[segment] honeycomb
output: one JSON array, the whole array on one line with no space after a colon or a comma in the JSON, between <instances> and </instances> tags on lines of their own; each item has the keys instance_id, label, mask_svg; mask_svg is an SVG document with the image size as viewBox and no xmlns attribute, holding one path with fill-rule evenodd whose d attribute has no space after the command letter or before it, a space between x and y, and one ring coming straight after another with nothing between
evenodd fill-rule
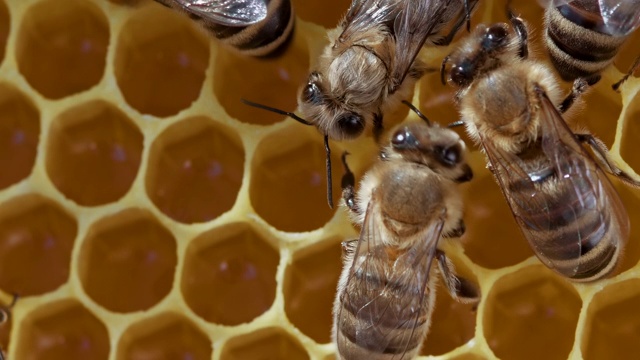
<instances>
[{"instance_id":1,"label":"honeycomb","mask_svg":"<svg viewBox=\"0 0 640 360\"><path fill-rule=\"evenodd\" d=\"M335 26L350 0L292 0L297 14L295 35L286 54L276 59L243 58L221 45L184 17L149 1L70 0L0 0L0 303L9 305L15 292L21 295L10 320L0 328L0 344L10 359L335 359L335 348L330 342L331 308L341 264L340 241L358 236L344 212L326 207L323 140L313 128L239 103L242 97L294 112L297 90L326 42L326 31ZM421 355L444 359L585 359L630 358L640 340L640 265L640 191L614 181L632 220L632 230L623 265L614 277L592 284L572 284L540 265L520 233L477 148L470 154L475 179L461 187L466 205L467 233L459 240L442 244L460 273L478 282L483 298L477 309L452 301L445 291L439 291L433 324ZM593 131L611 148L614 158L626 169L640 171L637 141L640 136L640 80L632 77L617 94L610 89L632 62L640 45L640 35L636 33L582 104L583 110L572 121ZM432 119L445 124L457 119L450 88L440 84L438 73L430 73L416 86L413 102ZM359 179L374 160L377 149L370 136L352 142L332 143L334 165L339 163L338 155L348 149L352 168ZM512 6L532 23L533 47L540 47L541 11L533 1L515 1ZM472 22L504 21L503 3L483 0ZM451 48L424 50L423 59L436 67ZM409 112L403 107L386 117L386 127L401 121ZM338 190L341 168L336 166L332 181Z\"/></svg>"}]
</instances>

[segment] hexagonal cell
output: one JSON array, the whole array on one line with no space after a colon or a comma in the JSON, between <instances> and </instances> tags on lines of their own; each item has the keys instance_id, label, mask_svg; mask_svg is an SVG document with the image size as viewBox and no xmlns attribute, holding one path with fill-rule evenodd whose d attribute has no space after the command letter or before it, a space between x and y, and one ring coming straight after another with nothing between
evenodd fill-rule
<instances>
[{"instance_id":1,"label":"hexagonal cell","mask_svg":"<svg viewBox=\"0 0 640 360\"><path fill-rule=\"evenodd\" d=\"M622 260L620 265L616 272L617 273L626 271L634 267L640 261L640 227L636 226L637 222L637 219L640 219L640 189L630 187L620 181L614 180L614 186L618 192L631 222L630 235L622 254Z\"/></svg>"},{"instance_id":2,"label":"hexagonal cell","mask_svg":"<svg viewBox=\"0 0 640 360\"><path fill-rule=\"evenodd\" d=\"M294 232L310 231L321 227L333 216L335 209L330 209L327 204L325 153L321 136L315 132L303 132L299 126L293 126L267 136L257 147L251 170L252 176L249 191L252 204L257 213L271 225L280 230ZM329 142L332 150L331 158L333 169L332 176L334 204L338 204L340 194L340 181L342 174L340 158L341 151L335 143Z\"/></svg>"},{"instance_id":3,"label":"hexagonal cell","mask_svg":"<svg viewBox=\"0 0 640 360\"><path fill-rule=\"evenodd\" d=\"M485 300L484 335L495 355L502 359L567 359L573 345L577 323L582 302L578 294L569 282L559 278L541 265L534 265L504 276L497 280Z\"/></svg>"},{"instance_id":4,"label":"hexagonal cell","mask_svg":"<svg viewBox=\"0 0 640 360\"><path fill-rule=\"evenodd\" d=\"M117 349L116 360L135 359L174 359L207 360L212 359L213 346L209 337L192 322L180 315L172 313L163 313L152 318L143 320L129 327L123 335Z\"/></svg>"},{"instance_id":5,"label":"hexagonal cell","mask_svg":"<svg viewBox=\"0 0 640 360\"><path fill-rule=\"evenodd\" d=\"M622 134L620 148L620 154L625 161L633 168L636 173L640 173L640 158L637 154L637 143L640 136L640 121L637 120L640 118L640 94L636 94L635 96L627 106L623 120L624 124Z\"/></svg>"},{"instance_id":6,"label":"hexagonal cell","mask_svg":"<svg viewBox=\"0 0 640 360\"><path fill-rule=\"evenodd\" d=\"M229 115L245 123L268 125L284 120L284 116L246 105L239 100L243 98L287 111L294 111L297 106L297 96L298 88L307 81L309 62L309 56L307 52L306 44L299 31L295 31L291 43L282 55L274 58L258 58L237 54L232 50L222 47L218 48L213 71L213 92L220 103Z\"/></svg>"},{"instance_id":7,"label":"hexagonal cell","mask_svg":"<svg viewBox=\"0 0 640 360\"><path fill-rule=\"evenodd\" d=\"M6 5L4 1L0 1L0 64L3 61L6 49L6 45L10 27L10 16Z\"/></svg>"},{"instance_id":8,"label":"hexagonal cell","mask_svg":"<svg viewBox=\"0 0 640 360\"><path fill-rule=\"evenodd\" d=\"M640 280L632 279L622 282L607 286L595 295L589 305L581 343L582 354L585 360L600 359L624 359L637 352L637 345L640 340L640 315L637 310L637 305L640 300Z\"/></svg>"},{"instance_id":9,"label":"hexagonal cell","mask_svg":"<svg viewBox=\"0 0 640 360\"><path fill-rule=\"evenodd\" d=\"M124 26L119 35L114 64L117 83L127 103L142 113L162 117L173 115L190 106L198 97L201 91L209 61L209 49L206 35L185 17L159 5L143 7L134 13Z\"/></svg>"},{"instance_id":10,"label":"hexagonal cell","mask_svg":"<svg viewBox=\"0 0 640 360\"><path fill-rule=\"evenodd\" d=\"M72 249L77 232L77 223L75 218L51 200L35 194L21 196L10 200L0 206L0 288L7 292L20 294L22 296L39 295L57 288L68 280Z\"/></svg>"},{"instance_id":11,"label":"hexagonal cell","mask_svg":"<svg viewBox=\"0 0 640 360\"><path fill-rule=\"evenodd\" d=\"M279 261L279 253L258 233L245 223L233 223L207 232L190 242L185 255L185 264L181 284L181 289L186 303L197 315L210 322L225 325L236 325L252 321L271 307L276 294L276 272Z\"/></svg>"},{"instance_id":12,"label":"hexagonal cell","mask_svg":"<svg viewBox=\"0 0 640 360\"><path fill-rule=\"evenodd\" d=\"M19 70L33 88L47 98L58 99L86 90L96 85L101 79L105 70L107 48L109 44L110 29L107 19L102 11L90 2L78 0L47 0L38 2L29 8L21 24L18 35L16 56Z\"/></svg>"},{"instance_id":13,"label":"hexagonal cell","mask_svg":"<svg viewBox=\"0 0 640 360\"><path fill-rule=\"evenodd\" d=\"M3 170L0 174L0 189L5 188L27 177L31 172L35 161L40 132L40 116L39 111L28 97L12 86L5 84L0 84L0 166ZM0 13L0 25L2 21Z\"/></svg>"},{"instance_id":14,"label":"hexagonal cell","mask_svg":"<svg viewBox=\"0 0 640 360\"><path fill-rule=\"evenodd\" d=\"M483 154L475 152L471 158L471 164L474 174L474 180L460 186L463 194L464 209L464 220L466 224L466 232L461 238L464 245L465 252L473 262L484 267L495 269L516 264L532 256L533 252L521 232L501 191L494 178L485 167Z\"/></svg>"},{"instance_id":15,"label":"hexagonal cell","mask_svg":"<svg viewBox=\"0 0 640 360\"><path fill-rule=\"evenodd\" d=\"M181 121L169 127L157 137L152 145L149 160L149 167L145 179L147 193L153 202L163 213L177 221L185 223L205 222L214 219L230 209L234 204L243 179L244 165L244 150L241 139L234 131L203 117L198 117Z\"/></svg>"},{"instance_id":16,"label":"hexagonal cell","mask_svg":"<svg viewBox=\"0 0 640 360\"><path fill-rule=\"evenodd\" d=\"M246 359L265 360L305 360L310 359L309 355L302 345L293 337L279 327L272 327L258 330L246 335L237 336L229 340L225 345L220 356L220 360L242 360Z\"/></svg>"},{"instance_id":17,"label":"hexagonal cell","mask_svg":"<svg viewBox=\"0 0 640 360\"><path fill-rule=\"evenodd\" d=\"M425 341L421 350L421 355L441 355L451 351L458 347L463 345L470 341L475 335L476 321L476 304L463 304L453 299L443 284L442 277L440 277L437 284L436 301L435 307L433 311L429 333ZM463 266L459 260L450 256L449 257L455 265L455 271L458 275L479 286L475 276L470 270ZM434 264L431 266L438 266Z\"/></svg>"},{"instance_id":18,"label":"hexagonal cell","mask_svg":"<svg viewBox=\"0 0 640 360\"><path fill-rule=\"evenodd\" d=\"M330 338L333 318L332 313L338 279L342 270L342 251L340 243L336 238L325 242L331 245L322 244L323 247L314 246L313 248L305 249L295 254L293 261L287 268L285 275L283 289L286 315L293 324L305 334L319 343L330 343Z\"/></svg>"},{"instance_id":19,"label":"hexagonal cell","mask_svg":"<svg viewBox=\"0 0 640 360\"><path fill-rule=\"evenodd\" d=\"M86 292L92 299L111 311L118 312L129 312L145 310L153 306L166 296L172 288L177 259L176 241L172 234L159 223L148 211L139 209L129 209L103 219L92 225L82 246L79 262L80 279Z\"/></svg>"},{"instance_id":20,"label":"hexagonal cell","mask_svg":"<svg viewBox=\"0 0 640 360\"><path fill-rule=\"evenodd\" d=\"M449 359L454 360L483 360L487 359L486 357L473 353L466 353L461 355L452 357Z\"/></svg>"},{"instance_id":21,"label":"hexagonal cell","mask_svg":"<svg viewBox=\"0 0 640 360\"><path fill-rule=\"evenodd\" d=\"M94 206L116 201L128 192L138 172L143 148L143 135L134 123L124 114L111 104L101 100L97 100L77 106L61 114L51 125L46 154L46 169L53 183L66 197L83 206Z\"/></svg>"},{"instance_id":22,"label":"hexagonal cell","mask_svg":"<svg viewBox=\"0 0 640 360\"><path fill-rule=\"evenodd\" d=\"M326 28L331 29L335 28L346 13L351 3L351 0L332 0L320 2L300 0L291 0L297 16L306 21L312 22Z\"/></svg>"},{"instance_id":23,"label":"hexagonal cell","mask_svg":"<svg viewBox=\"0 0 640 360\"><path fill-rule=\"evenodd\" d=\"M63 300L46 304L29 313L21 322L15 354L15 359L45 360L82 360L86 359L105 360L109 357L110 349L110 343L109 334L104 324L78 301L74 300Z\"/></svg>"}]
</instances>

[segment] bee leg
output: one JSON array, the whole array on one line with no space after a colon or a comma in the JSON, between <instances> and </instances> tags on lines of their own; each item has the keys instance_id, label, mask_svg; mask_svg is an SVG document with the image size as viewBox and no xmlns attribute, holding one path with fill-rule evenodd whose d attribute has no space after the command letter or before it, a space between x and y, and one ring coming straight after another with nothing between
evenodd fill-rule
<instances>
[{"instance_id":1,"label":"bee leg","mask_svg":"<svg viewBox=\"0 0 640 360\"><path fill-rule=\"evenodd\" d=\"M629 70L623 77L623 78L614 84L612 86L613 90L617 92L619 92L619 87L640 67L640 54L635 60L633 64Z\"/></svg>"},{"instance_id":2,"label":"bee leg","mask_svg":"<svg viewBox=\"0 0 640 360\"><path fill-rule=\"evenodd\" d=\"M342 197L347 207L354 213L359 214L360 212L355 199L355 177L353 173L348 166L346 161L346 157L349 153L345 151L341 158L345 169L345 173L342 178L341 184L342 188Z\"/></svg>"},{"instance_id":3,"label":"bee leg","mask_svg":"<svg viewBox=\"0 0 640 360\"><path fill-rule=\"evenodd\" d=\"M383 115L380 113L376 113L375 115L374 113L373 124L373 134L375 142L378 144L380 143L380 139L384 129L383 124Z\"/></svg>"},{"instance_id":4,"label":"bee leg","mask_svg":"<svg viewBox=\"0 0 640 360\"><path fill-rule=\"evenodd\" d=\"M466 231L466 227L464 222L461 218L457 226L453 230L448 233L443 235L443 237L450 238L454 238L461 237Z\"/></svg>"},{"instance_id":5,"label":"bee leg","mask_svg":"<svg viewBox=\"0 0 640 360\"><path fill-rule=\"evenodd\" d=\"M359 239L351 239L353 240L348 240L344 241L341 243L342 253L342 258L343 260L347 260L352 259L353 255L355 252L357 246L358 240Z\"/></svg>"},{"instance_id":6,"label":"bee leg","mask_svg":"<svg viewBox=\"0 0 640 360\"><path fill-rule=\"evenodd\" d=\"M512 10L510 6L510 0L507 5L507 15L518 36L519 40L519 54L520 58L524 59L528 58L528 30L526 25L521 18L515 15Z\"/></svg>"},{"instance_id":7,"label":"bee leg","mask_svg":"<svg viewBox=\"0 0 640 360\"><path fill-rule=\"evenodd\" d=\"M561 113L565 113L574 103L576 99L580 97L589 87L590 84L588 79L583 78L579 78L574 81L571 92L567 96L558 107L558 109Z\"/></svg>"},{"instance_id":8,"label":"bee leg","mask_svg":"<svg viewBox=\"0 0 640 360\"><path fill-rule=\"evenodd\" d=\"M622 181L627 184L634 187L640 187L640 180L636 179L626 172L619 168L609 154L609 152L606 146L602 141L591 134L587 133L583 133L579 134L574 134L579 142L588 144L592 150L600 165L608 172L615 176Z\"/></svg>"},{"instance_id":9,"label":"bee leg","mask_svg":"<svg viewBox=\"0 0 640 360\"><path fill-rule=\"evenodd\" d=\"M433 41L433 44L437 46L448 46L453 40L455 36L464 23L466 23L467 32L469 32L471 27L470 22L471 13L479 0L464 0L464 16L460 16L456 21L452 27L449 33Z\"/></svg>"},{"instance_id":10,"label":"bee leg","mask_svg":"<svg viewBox=\"0 0 640 360\"><path fill-rule=\"evenodd\" d=\"M466 279L455 274L454 267L450 260L447 258L445 252L437 248L435 255L438 261L439 267L446 287L451 296L457 301L464 303L477 303L480 299L480 291L477 285Z\"/></svg>"}]
</instances>

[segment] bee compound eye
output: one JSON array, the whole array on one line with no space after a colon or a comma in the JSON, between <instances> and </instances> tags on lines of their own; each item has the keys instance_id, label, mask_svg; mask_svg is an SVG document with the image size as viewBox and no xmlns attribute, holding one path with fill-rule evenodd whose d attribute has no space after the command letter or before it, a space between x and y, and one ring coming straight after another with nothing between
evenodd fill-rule
<instances>
[{"instance_id":1,"label":"bee compound eye","mask_svg":"<svg viewBox=\"0 0 640 360\"><path fill-rule=\"evenodd\" d=\"M454 165L458 163L460 159L460 152L458 148L456 147L447 147L449 148L445 148L441 149L440 153L442 162L449 165Z\"/></svg>"},{"instance_id":2,"label":"bee compound eye","mask_svg":"<svg viewBox=\"0 0 640 360\"><path fill-rule=\"evenodd\" d=\"M317 84L312 82L306 85L302 92L302 98L303 102L308 103L316 103L319 101L320 95L320 90Z\"/></svg>"},{"instance_id":3,"label":"bee compound eye","mask_svg":"<svg viewBox=\"0 0 640 360\"><path fill-rule=\"evenodd\" d=\"M455 65L451 68L450 73L450 77L451 81L460 86L463 86L469 83L471 79L470 70L468 67L463 64L461 65Z\"/></svg>"},{"instance_id":4,"label":"bee compound eye","mask_svg":"<svg viewBox=\"0 0 640 360\"><path fill-rule=\"evenodd\" d=\"M507 29L503 25L497 24L488 28L486 32L485 37L482 44L486 50L492 50L496 48L504 42L508 35Z\"/></svg>"},{"instance_id":5,"label":"bee compound eye","mask_svg":"<svg viewBox=\"0 0 640 360\"><path fill-rule=\"evenodd\" d=\"M364 122L363 117L359 115L354 113L346 113L339 116L337 120L337 125L341 132L347 137L353 138L359 135L364 129Z\"/></svg>"},{"instance_id":6,"label":"bee compound eye","mask_svg":"<svg viewBox=\"0 0 640 360\"><path fill-rule=\"evenodd\" d=\"M407 128L403 128L394 133L392 137L391 142L392 146L397 149L404 149L408 148L417 144L416 140L412 133Z\"/></svg>"}]
</instances>

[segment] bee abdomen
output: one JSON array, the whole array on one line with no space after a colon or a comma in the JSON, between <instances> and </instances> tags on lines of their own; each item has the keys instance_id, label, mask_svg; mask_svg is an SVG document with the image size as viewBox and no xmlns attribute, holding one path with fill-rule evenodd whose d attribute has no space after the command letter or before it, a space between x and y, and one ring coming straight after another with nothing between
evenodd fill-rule
<instances>
[{"instance_id":1,"label":"bee abdomen","mask_svg":"<svg viewBox=\"0 0 640 360\"><path fill-rule=\"evenodd\" d=\"M431 309L429 299L424 299L422 309L410 309L405 306L393 306L401 304L396 300L410 298L421 299L422 295L419 290L397 284L387 284L389 290L377 295L375 300L369 297L367 292L356 289L345 289L341 296L342 316L346 319L339 330L342 335L338 344L339 353L343 359L390 359L399 354L403 354L407 358L411 358L416 355L428 331ZM356 277L367 277L361 281L386 282L376 274L354 273ZM382 309L371 306L372 300L379 304L388 304L388 308ZM370 323L375 322L365 329L356 329L356 324ZM433 296L427 288L425 297Z\"/></svg>"},{"instance_id":2,"label":"bee abdomen","mask_svg":"<svg viewBox=\"0 0 640 360\"><path fill-rule=\"evenodd\" d=\"M549 52L552 63L564 80L569 81L582 77L589 77L599 73L610 64L624 41L626 37L616 37L599 32L594 28L584 27L564 17L559 10L553 7L548 7L546 15L547 26L544 35L545 45ZM582 24L586 27L590 24Z\"/></svg>"}]
</instances>

